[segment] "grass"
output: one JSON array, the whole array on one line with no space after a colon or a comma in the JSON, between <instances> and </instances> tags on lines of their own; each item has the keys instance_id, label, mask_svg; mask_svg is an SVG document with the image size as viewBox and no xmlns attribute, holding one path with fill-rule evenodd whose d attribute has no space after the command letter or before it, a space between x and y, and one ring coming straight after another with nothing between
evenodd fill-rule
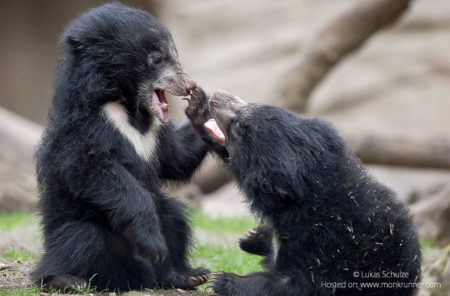
<instances>
[{"instance_id":1,"label":"grass","mask_svg":"<svg viewBox=\"0 0 450 296\"><path fill-rule=\"evenodd\" d=\"M36 286L32 286L30 287L22 288L4 289L0 289L0 296L30 296L39 295L43 292L50 295L56 294L57 295L61 295L59 291L55 290L45 290L41 287ZM77 295L89 295L93 294L94 290L93 290L88 286L87 288L81 289L77 289L72 292L76 294ZM66 294L69 295L71 294Z\"/></svg>"},{"instance_id":2,"label":"grass","mask_svg":"<svg viewBox=\"0 0 450 296\"><path fill-rule=\"evenodd\" d=\"M191 262L194 267L204 267L214 272L220 271L231 272L242 275L263 270L260 263L262 257L250 255L240 250L237 243L221 244L197 241L191 255ZM251 217L227 218L212 218L198 210L193 210L191 217L191 221L192 227L196 230L220 238L228 238L228 240L223 240L230 242L230 237L240 236L256 225L256 223ZM38 223L38 218L34 215L24 212L19 212L10 214L0 213L0 232L5 231L13 231L22 227L27 227ZM0 250L0 259L9 261L32 262L38 260L37 255L19 248L9 248ZM24 296L39 295L42 291L41 287L33 286L25 288L0 288L0 296ZM426 240L421 240L421 245L424 250L432 250L438 248L434 242ZM77 294L88 295L93 292L88 288L76 292ZM205 291L206 285L199 287L199 291Z\"/></svg>"},{"instance_id":3,"label":"grass","mask_svg":"<svg viewBox=\"0 0 450 296\"><path fill-rule=\"evenodd\" d=\"M36 216L28 213L24 211L19 211L21 212L9 213L4 213L0 212L0 230L3 231L10 231L14 229L34 224L36 224L38 220Z\"/></svg>"},{"instance_id":4,"label":"grass","mask_svg":"<svg viewBox=\"0 0 450 296\"><path fill-rule=\"evenodd\" d=\"M193 266L202 266L214 272L219 271L232 272L238 274L245 274L262 270L260 265L261 257L248 254L240 250L237 243L230 245L224 245L210 244L201 242L197 242L194 249L191 254L191 261ZM256 222L250 217L227 218L212 218L197 210L192 212L192 225L194 229L217 236L223 235L225 237L228 235L237 236L245 233L256 226Z\"/></svg>"},{"instance_id":5,"label":"grass","mask_svg":"<svg viewBox=\"0 0 450 296\"><path fill-rule=\"evenodd\" d=\"M262 270L260 265L261 257L248 254L242 251L238 247L226 246L217 246L199 243L193 251L191 256L192 266L201 266L207 268L213 272L221 271L228 272L232 272L241 275Z\"/></svg>"},{"instance_id":6,"label":"grass","mask_svg":"<svg viewBox=\"0 0 450 296\"><path fill-rule=\"evenodd\" d=\"M439 248L435 242L429 240L423 239L421 241L421 245L422 249L437 249Z\"/></svg>"},{"instance_id":7,"label":"grass","mask_svg":"<svg viewBox=\"0 0 450 296\"><path fill-rule=\"evenodd\" d=\"M4 250L0 252L0 258L3 258L10 261L14 261L25 262L34 261L38 259L36 254L34 254L28 251L17 248L18 249L10 249Z\"/></svg>"},{"instance_id":8,"label":"grass","mask_svg":"<svg viewBox=\"0 0 450 296\"><path fill-rule=\"evenodd\" d=\"M0 296L24 296L39 295L42 290L40 287L30 287L26 288L8 289L0 289Z\"/></svg>"},{"instance_id":9,"label":"grass","mask_svg":"<svg viewBox=\"0 0 450 296\"><path fill-rule=\"evenodd\" d=\"M191 217L192 223L194 229L202 230L206 232L210 232L216 234L243 234L253 228L257 224L254 220L249 217L225 218L212 218L197 210L194 210Z\"/></svg>"},{"instance_id":10,"label":"grass","mask_svg":"<svg viewBox=\"0 0 450 296\"><path fill-rule=\"evenodd\" d=\"M240 250L237 244L227 245L213 244L201 242L197 242L191 254L191 262L194 267L202 266L212 271L220 271L231 272L239 274L245 274L261 270L261 257L250 255ZM235 237L243 234L255 226L256 222L249 217L229 218L212 218L198 210L193 210L191 217L191 222L193 229L220 238ZM11 231L37 224L39 219L34 215L24 212L18 212L9 214L0 213L0 231ZM0 250L0 259L10 261L33 262L39 259L37 255L19 248L9 248ZM8 295L17 296L25 296L38 295L43 290L39 287L33 286L25 288L0 289L0 296ZM87 289L78 291L78 294L85 295L89 294L91 291ZM200 291L204 291L205 286L199 288Z\"/></svg>"}]
</instances>

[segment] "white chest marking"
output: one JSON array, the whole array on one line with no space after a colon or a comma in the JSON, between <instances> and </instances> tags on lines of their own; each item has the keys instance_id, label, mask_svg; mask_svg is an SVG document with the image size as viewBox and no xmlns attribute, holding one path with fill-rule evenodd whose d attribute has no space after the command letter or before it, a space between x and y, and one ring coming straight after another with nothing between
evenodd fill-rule
<instances>
[{"instance_id":1,"label":"white chest marking","mask_svg":"<svg viewBox=\"0 0 450 296\"><path fill-rule=\"evenodd\" d=\"M157 145L157 132L161 124L159 120L155 118L150 129L144 134L141 133L129 123L127 114L125 108L121 104L114 102L110 102L104 105L103 111L106 117L113 125L132 145L137 154L144 160L146 161L150 160L155 152Z\"/></svg>"}]
</instances>

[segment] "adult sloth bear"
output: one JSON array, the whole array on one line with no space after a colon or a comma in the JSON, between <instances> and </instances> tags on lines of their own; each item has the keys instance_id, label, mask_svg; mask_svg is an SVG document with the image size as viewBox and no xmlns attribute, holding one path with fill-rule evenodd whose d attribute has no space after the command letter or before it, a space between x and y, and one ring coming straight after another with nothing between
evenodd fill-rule
<instances>
[{"instance_id":1,"label":"adult sloth bear","mask_svg":"<svg viewBox=\"0 0 450 296\"><path fill-rule=\"evenodd\" d=\"M32 274L34 281L56 289L65 289L83 286L88 281L98 290L123 290L158 287L190 288L207 281L207 270L189 268L186 257L191 241L191 234L183 206L159 191L162 180L188 180L209 149L191 123L176 130L168 121L168 106L165 91L177 95L186 95L197 86L182 70L171 35L158 21L146 12L119 4L109 4L94 9L82 15L67 28L61 39L59 62L56 74L55 93L47 127L37 154L37 170L41 199L40 204L43 220L45 254Z\"/></svg>"},{"instance_id":2,"label":"adult sloth bear","mask_svg":"<svg viewBox=\"0 0 450 296\"><path fill-rule=\"evenodd\" d=\"M264 225L251 232L240 241L241 248L250 253L266 256L265 260L267 271L243 276L226 273L217 276L214 283L214 292L224 295L412 295L420 275L421 254L417 235L407 210L397 199L393 192L369 176L360 163L345 145L334 129L320 120L301 118L280 108L246 103L240 99L223 91L218 91L210 98L209 107L214 118L206 123L205 127L213 137L227 148L229 155L228 164L248 200L252 210L265 221ZM191 102L198 105L207 104L204 96Z\"/></svg>"}]
</instances>

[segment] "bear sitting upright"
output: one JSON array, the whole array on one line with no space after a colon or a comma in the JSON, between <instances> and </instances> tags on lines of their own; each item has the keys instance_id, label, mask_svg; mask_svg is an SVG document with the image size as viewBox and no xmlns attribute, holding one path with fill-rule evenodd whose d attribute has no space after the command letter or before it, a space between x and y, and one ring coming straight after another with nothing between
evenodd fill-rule
<instances>
[{"instance_id":1,"label":"bear sitting upright","mask_svg":"<svg viewBox=\"0 0 450 296\"><path fill-rule=\"evenodd\" d=\"M370 176L333 128L321 120L303 118L280 108L247 103L224 91L217 91L208 102L213 118L203 125L211 136L228 150L228 165L246 195L252 211L264 221L263 225L252 231L240 241L241 248L250 253L265 256L266 271L242 276L229 273L221 273L215 278L214 291L220 295L409 295L415 294L420 275L421 253L417 234L407 209L402 205L393 192ZM205 96L193 98L191 105L206 105L208 100Z\"/></svg>"},{"instance_id":2,"label":"bear sitting upright","mask_svg":"<svg viewBox=\"0 0 450 296\"><path fill-rule=\"evenodd\" d=\"M208 135L193 122L177 127L169 121L168 95L184 96L196 89L196 84L184 71L180 63L174 41L169 31L154 17L147 12L118 3L109 3L90 10L75 19L66 29L59 42L59 54L53 102L49 114L49 121L36 155L44 245L44 254L31 275L34 282L47 290L76 291L87 286L100 292L106 290L120 292L135 289L172 288L191 289L207 281L209 272L202 268L192 268L188 261L189 250L193 242L186 209L180 202L162 193L161 186L169 181L189 181L211 146L201 139ZM204 118L199 114L197 120Z\"/></svg>"}]
</instances>

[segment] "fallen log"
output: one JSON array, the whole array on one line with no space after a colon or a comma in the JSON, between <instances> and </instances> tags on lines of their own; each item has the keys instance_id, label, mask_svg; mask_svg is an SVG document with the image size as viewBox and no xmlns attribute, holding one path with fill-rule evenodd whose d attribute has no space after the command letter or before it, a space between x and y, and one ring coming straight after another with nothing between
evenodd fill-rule
<instances>
[{"instance_id":1,"label":"fallen log","mask_svg":"<svg viewBox=\"0 0 450 296\"><path fill-rule=\"evenodd\" d=\"M353 131L348 131L340 130L341 135L361 159L365 163L390 165L395 166L401 166L444 169L450 169L450 139L446 138L429 136L418 138L414 138L397 135L376 134L365 131L356 133Z\"/></svg>"},{"instance_id":2,"label":"fallen log","mask_svg":"<svg viewBox=\"0 0 450 296\"><path fill-rule=\"evenodd\" d=\"M33 209L36 205L38 196L33 158L36 146L39 141L43 128L40 126L22 117L0 107L0 207L0 211L10 212L22 209Z\"/></svg>"},{"instance_id":3,"label":"fallen log","mask_svg":"<svg viewBox=\"0 0 450 296\"><path fill-rule=\"evenodd\" d=\"M350 10L339 16L325 27L313 40L304 53L298 65L295 66L279 90L281 106L296 112L303 112L306 110L307 102L312 92L333 68L347 56L359 48L378 31L394 23L407 9L412 0L360 0Z\"/></svg>"}]
</instances>

